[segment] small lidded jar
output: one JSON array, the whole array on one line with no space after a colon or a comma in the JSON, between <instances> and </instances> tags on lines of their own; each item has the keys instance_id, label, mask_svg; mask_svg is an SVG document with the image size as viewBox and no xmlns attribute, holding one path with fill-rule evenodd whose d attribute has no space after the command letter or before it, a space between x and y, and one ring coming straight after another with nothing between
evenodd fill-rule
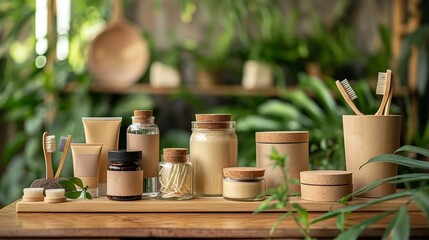
<instances>
[{"instance_id":1,"label":"small lidded jar","mask_svg":"<svg viewBox=\"0 0 429 240\"><path fill-rule=\"evenodd\" d=\"M159 174L158 172L159 185L158 189L159 189L158 199L179 200L185 200L193 198L193 168L189 158L188 152L186 148L164 148L163 150L162 161L159 165Z\"/></svg>"},{"instance_id":2,"label":"small lidded jar","mask_svg":"<svg viewBox=\"0 0 429 240\"><path fill-rule=\"evenodd\" d=\"M257 201L265 199L266 183L264 178L265 168L247 167L231 167L223 169L224 174L223 185L223 197L228 200L245 201Z\"/></svg>"},{"instance_id":3,"label":"small lidded jar","mask_svg":"<svg viewBox=\"0 0 429 240\"><path fill-rule=\"evenodd\" d=\"M142 196L143 190L143 171L140 162L142 158L142 152L139 150L120 150L116 151L108 151L108 159L110 163L107 170L107 195L108 199L113 200L125 201L132 200L140 200Z\"/></svg>"}]
</instances>

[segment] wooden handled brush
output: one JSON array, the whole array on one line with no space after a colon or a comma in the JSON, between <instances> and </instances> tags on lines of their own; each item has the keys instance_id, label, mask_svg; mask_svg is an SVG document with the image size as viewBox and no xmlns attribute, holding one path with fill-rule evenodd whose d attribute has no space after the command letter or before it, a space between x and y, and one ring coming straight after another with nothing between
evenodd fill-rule
<instances>
[{"instance_id":1,"label":"wooden handled brush","mask_svg":"<svg viewBox=\"0 0 429 240\"><path fill-rule=\"evenodd\" d=\"M389 98L390 91L391 85L391 74L392 74L390 69L389 69L384 73L379 73L378 78L376 90L376 94L379 95L383 95L383 97L380 105L378 111L374 114L377 116L382 115L386 105Z\"/></svg>"},{"instance_id":2,"label":"wooden handled brush","mask_svg":"<svg viewBox=\"0 0 429 240\"><path fill-rule=\"evenodd\" d=\"M392 98L394 88L393 73L391 75L391 83L389 92L389 96L384 110L384 115L388 115L390 114L390 110Z\"/></svg>"},{"instance_id":3,"label":"wooden handled brush","mask_svg":"<svg viewBox=\"0 0 429 240\"><path fill-rule=\"evenodd\" d=\"M72 137L73 136L69 135L66 137L62 136L60 140L59 146L58 149L59 152L62 152L61 159L57 170L55 176L55 180L57 177L58 179L60 175L66 159L69 149L71 143Z\"/></svg>"},{"instance_id":4,"label":"wooden handled brush","mask_svg":"<svg viewBox=\"0 0 429 240\"><path fill-rule=\"evenodd\" d=\"M46 175L46 179L53 179L54 175L53 176L52 159L52 152L55 152L55 136L53 135L49 135L48 137L48 132L44 132L42 137L42 141L44 154L45 159Z\"/></svg>"},{"instance_id":5,"label":"wooden handled brush","mask_svg":"<svg viewBox=\"0 0 429 240\"><path fill-rule=\"evenodd\" d=\"M346 78L344 80L340 82L339 80L336 81L336 85L344 99L349 106L355 113L357 115L364 115L356 106L353 101L353 100L357 99L357 96Z\"/></svg>"}]
</instances>

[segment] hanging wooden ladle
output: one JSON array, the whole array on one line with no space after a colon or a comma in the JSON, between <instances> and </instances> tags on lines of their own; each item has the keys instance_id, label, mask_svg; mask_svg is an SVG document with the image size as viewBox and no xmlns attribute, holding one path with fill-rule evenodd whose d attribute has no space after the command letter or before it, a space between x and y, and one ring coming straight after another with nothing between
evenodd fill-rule
<instances>
[{"instance_id":1,"label":"hanging wooden ladle","mask_svg":"<svg viewBox=\"0 0 429 240\"><path fill-rule=\"evenodd\" d=\"M128 87L134 84L143 74L147 68L149 60L149 50L146 42L142 37L139 30L130 22L124 18L122 11L122 2L119 0L112 0L112 15L106 27L91 43L88 59L89 67L90 71L96 79L96 82L105 84L110 86L121 87Z\"/></svg>"}]
</instances>

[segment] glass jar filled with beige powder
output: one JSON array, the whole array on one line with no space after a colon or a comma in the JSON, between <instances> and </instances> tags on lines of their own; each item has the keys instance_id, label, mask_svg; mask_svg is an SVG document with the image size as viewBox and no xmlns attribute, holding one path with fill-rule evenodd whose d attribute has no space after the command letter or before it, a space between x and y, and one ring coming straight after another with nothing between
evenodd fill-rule
<instances>
[{"instance_id":1,"label":"glass jar filled with beige powder","mask_svg":"<svg viewBox=\"0 0 429 240\"><path fill-rule=\"evenodd\" d=\"M192 121L192 134L190 138L190 156L194 169L194 195L201 196L222 196L223 167L237 167L237 153L238 143L237 136L235 132L235 122L231 120L231 114L196 114L196 121Z\"/></svg>"},{"instance_id":2,"label":"glass jar filled with beige powder","mask_svg":"<svg viewBox=\"0 0 429 240\"><path fill-rule=\"evenodd\" d=\"M266 183L264 177L265 168L247 167L233 167L231 168L223 168L224 175L223 184L223 197L228 200L245 201L257 201L265 199Z\"/></svg>"}]
</instances>

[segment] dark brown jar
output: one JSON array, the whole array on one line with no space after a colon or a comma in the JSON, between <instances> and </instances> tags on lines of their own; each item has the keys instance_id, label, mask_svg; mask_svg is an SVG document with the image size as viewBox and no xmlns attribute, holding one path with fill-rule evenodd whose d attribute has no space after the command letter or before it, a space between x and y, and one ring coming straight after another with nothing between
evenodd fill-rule
<instances>
[{"instance_id":1,"label":"dark brown jar","mask_svg":"<svg viewBox=\"0 0 429 240\"><path fill-rule=\"evenodd\" d=\"M107 170L107 195L108 199L113 200L125 201L134 200L140 200L142 196L143 192L143 171L140 162L142 158L142 152L139 150L120 150L116 151L108 151L108 159L110 163Z\"/></svg>"}]
</instances>

